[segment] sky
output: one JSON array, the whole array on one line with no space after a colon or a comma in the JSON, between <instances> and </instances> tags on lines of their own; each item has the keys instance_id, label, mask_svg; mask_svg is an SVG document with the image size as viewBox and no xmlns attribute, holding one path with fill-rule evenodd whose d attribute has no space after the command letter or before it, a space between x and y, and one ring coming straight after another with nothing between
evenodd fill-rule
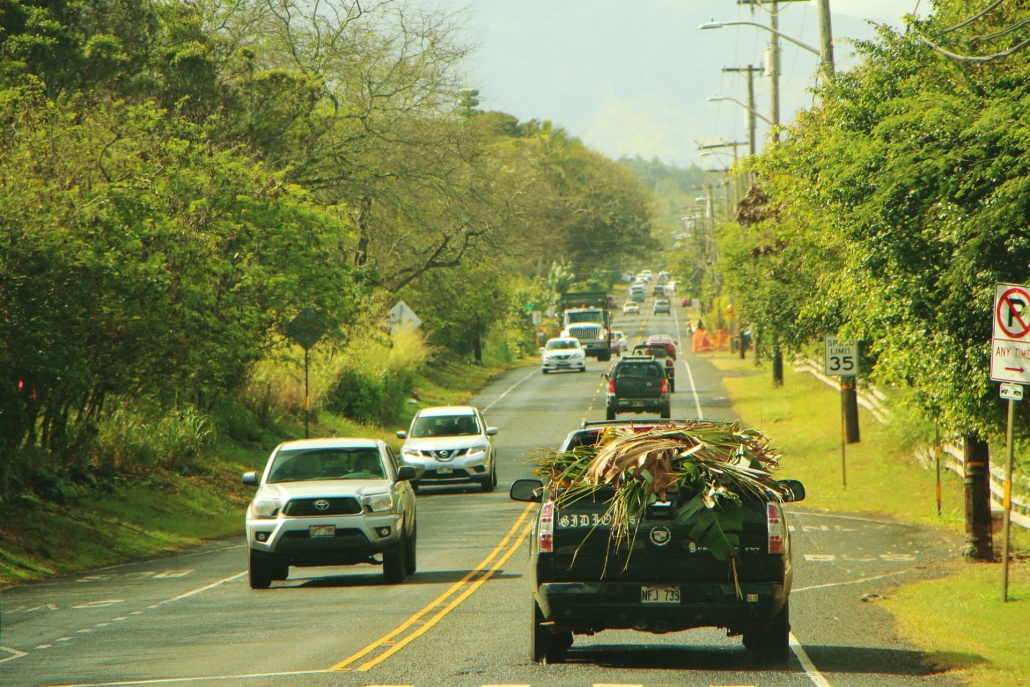
<instances>
[{"instance_id":1,"label":"sky","mask_svg":"<svg viewBox=\"0 0 1030 687\"><path fill-rule=\"evenodd\" d=\"M448 0L434 2L455 15L475 49L466 66L467 87L480 89L481 109L504 111L524 120L550 120L609 157L637 156L685 166L695 163L708 168L732 163L731 149L701 159L698 145L747 140L747 109L730 101L708 102L708 97L719 96L747 100L747 75L722 72L723 67L764 66L769 32L744 25L703 31L698 28L704 22L746 20L768 25L767 15L731 0ZM837 68L848 66L851 39L872 38L876 22L901 28L903 14L929 10L930 0L830 0ZM818 57L785 41L781 44L781 120L788 123L796 112L812 104L809 88L817 76ZM780 31L814 47L820 45L818 6L816 0L798 0L780 3ZM755 74L756 111L769 116L770 78ZM759 122L759 150L768 130Z\"/></svg>"}]
</instances>

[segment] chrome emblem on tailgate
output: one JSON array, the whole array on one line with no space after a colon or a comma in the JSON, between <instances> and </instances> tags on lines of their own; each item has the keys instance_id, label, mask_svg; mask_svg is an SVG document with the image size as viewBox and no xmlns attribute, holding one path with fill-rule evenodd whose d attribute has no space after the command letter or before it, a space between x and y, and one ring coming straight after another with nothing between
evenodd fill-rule
<instances>
[{"instance_id":1,"label":"chrome emblem on tailgate","mask_svg":"<svg viewBox=\"0 0 1030 687\"><path fill-rule=\"evenodd\" d=\"M663 526L661 527L656 527L651 529L649 537L652 543L657 546L663 546L667 544L671 541L671 533L669 529Z\"/></svg>"}]
</instances>

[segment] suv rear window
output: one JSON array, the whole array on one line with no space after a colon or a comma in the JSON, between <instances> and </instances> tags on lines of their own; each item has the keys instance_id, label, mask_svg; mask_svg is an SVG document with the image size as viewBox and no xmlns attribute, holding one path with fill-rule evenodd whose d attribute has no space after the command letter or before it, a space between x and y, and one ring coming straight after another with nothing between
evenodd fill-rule
<instances>
[{"instance_id":1,"label":"suv rear window","mask_svg":"<svg viewBox=\"0 0 1030 687\"><path fill-rule=\"evenodd\" d=\"M637 379L658 379L663 373L660 367L652 363L649 362L645 363L626 363L617 365L615 372L615 379L626 379L630 378Z\"/></svg>"}]
</instances>

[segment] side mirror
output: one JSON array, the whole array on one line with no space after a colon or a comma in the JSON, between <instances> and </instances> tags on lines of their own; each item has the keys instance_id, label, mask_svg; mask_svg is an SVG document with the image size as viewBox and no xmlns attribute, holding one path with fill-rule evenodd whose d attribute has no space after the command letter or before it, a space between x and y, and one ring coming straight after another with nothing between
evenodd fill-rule
<instances>
[{"instance_id":1,"label":"side mirror","mask_svg":"<svg viewBox=\"0 0 1030 687\"><path fill-rule=\"evenodd\" d=\"M407 432L405 431L397 431L396 434L397 438L402 440L407 438Z\"/></svg>"},{"instance_id":2,"label":"side mirror","mask_svg":"<svg viewBox=\"0 0 1030 687\"><path fill-rule=\"evenodd\" d=\"M397 477L398 481L408 481L413 479L418 475L415 467L408 465L403 465L397 469Z\"/></svg>"},{"instance_id":3,"label":"side mirror","mask_svg":"<svg viewBox=\"0 0 1030 687\"><path fill-rule=\"evenodd\" d=\"M494 427L488 427L485 433L489 436L493 436L497 435L498 431L498 428Z\"/></svg>"},{"instance_id":4,"label":"side mirror","mask_svg":"<svg viewBox=\"0 0 1030 687\"><path fill-rule=\"evenodd\" d=\"M798 502L804 500L806 495L804 486L800 481L788 479L778 481L779 485L784 489L783 502Z\"/></svg>"},{"instance_id":5,"label":"side mirror","mask_svg":"<svg viewBox=\"0 0 1030 687\"><path fill-rule=\"evenodd\" d=\"M242 483L249 486L255 486L255 487L259 485L259 481L257 472L251 471L243 474L242 477Z\"/></svg>"},{"instance_id":6,"label":"side mirror","mask_svg":"<svg viewBox=\"0 0 1030 687\"><path fill-rule=\"evenodd\" d=\"M542 502L543 481L536 479L524 478L515 480L512 484L509 494L512 500L527 502Z\"/></svg>"}]
</instances>

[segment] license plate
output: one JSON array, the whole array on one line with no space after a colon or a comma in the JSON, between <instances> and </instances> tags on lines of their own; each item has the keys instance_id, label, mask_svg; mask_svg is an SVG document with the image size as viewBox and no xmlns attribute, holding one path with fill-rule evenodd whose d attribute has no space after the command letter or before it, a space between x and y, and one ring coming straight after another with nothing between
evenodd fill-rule
<instances>
[{"instance_id":1,"label":"license plate","mask_svg":"<svg viewBox=\"0 0 1030 687\"><path fill-rule=\"evenodd\" d=\"M449 466L439 466L437 469L437 474L442 475L446 475L453 474L453 467Z\"/></svg>"},{"instance_id":2,"label":"license plate","mask_svg":"<svg viewBox=\"0 0 1030 687\"><path fill-rule=\"evenodd\" d=\"M658 604L669 603L680 603L680 588L676 586L641 586L641 602Z\"/></svg>"},{"instance_id":3,"label":"license plate","mask_svg":"<svg viewBox=\"0 0 1030 687\"><path fill-rule=\"evenodd\" d=\"M642 401L633 401L632 404L633 407L642 407L644 406L644 402Z\"/></svg>"},{"instance_id":4,"label":"license plate","mask_svg":"<svg viewBox=\"0 0 1030 687\"><path fill-rule=\"evenodd\" d=\"M309 527L309 535L311 538L330 537L335 537L335 525L314 525Z\"/></svg>"}]
</instances>

